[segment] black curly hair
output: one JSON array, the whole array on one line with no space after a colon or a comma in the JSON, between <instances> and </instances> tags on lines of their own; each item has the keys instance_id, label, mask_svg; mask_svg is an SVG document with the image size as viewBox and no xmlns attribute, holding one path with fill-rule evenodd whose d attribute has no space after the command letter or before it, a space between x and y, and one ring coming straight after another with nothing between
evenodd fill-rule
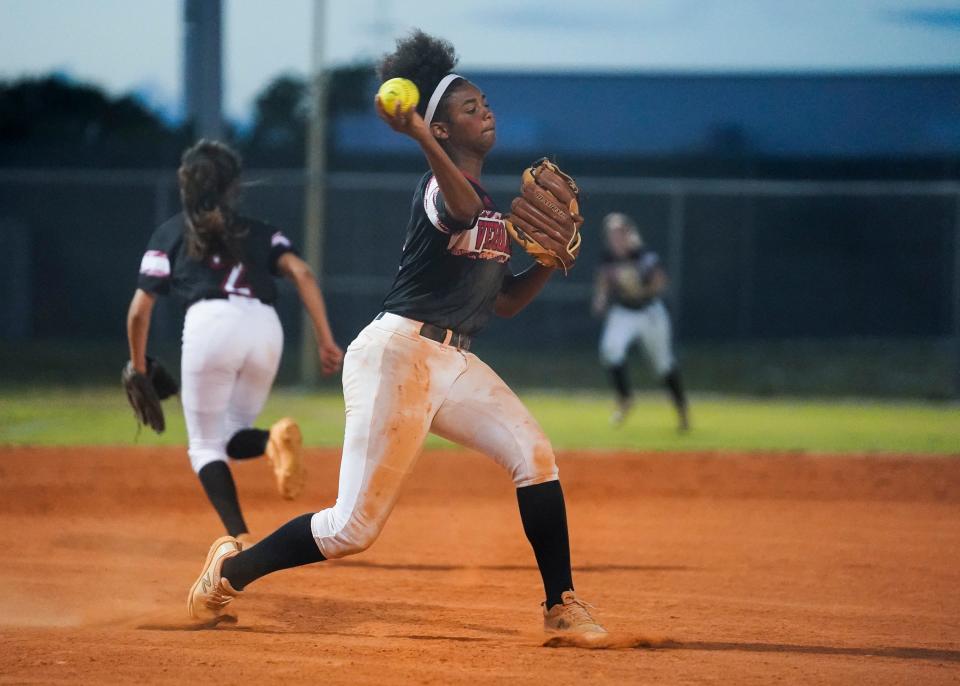
<instances>
[{"instance_id":1,"label":"black curly hair","mask_svg":"<svg viewBox=\"0 0 960 686\"><path fill-rule=\"evenodd\" d=\"M221 142L202 139L183 153L178 173L181 199L186 219L186 239L189 256L199 259L204 259L221 250L225 250L235 259L240 259L241 243L247 232L247 228L234 211L236 185L242 170L242 164L239 156L232 148Z\"/></svg>"},{"instance_id":2,"label":"black curly hair","mask_svg":"<svg viewBox=\"0 0 960 686\"><path fill-rule=\"evenodd\" d=\"M409 36L397 40L395 51L383 57L377 70L382 82L397 77L405 78L414 82L420 93L417 111L424 116L430 97L443 77L451 73L459 60L454 48L449 41L431 36L416 28ZM433 121L448 121L446 110L446 102L449 95L467 81L459 78L451 84L438 104Z\"/></svg>"}]
</instances>

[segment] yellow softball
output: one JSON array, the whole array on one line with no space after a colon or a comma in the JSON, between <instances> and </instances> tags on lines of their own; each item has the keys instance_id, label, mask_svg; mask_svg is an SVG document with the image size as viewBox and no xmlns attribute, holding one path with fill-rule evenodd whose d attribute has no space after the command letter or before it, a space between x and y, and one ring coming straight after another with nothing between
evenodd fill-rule
<instances>
[{"instance_id":1,"label":"yellow softball","mask_svg":"<svg viewBox=\"0 0 960 686\"><path fill-rule=\"evenodd\" d=\"M419 92L417 86L408 79L397 77L385 81L378 90L378 95L385 111L392 116L398 103L402 111L409 111L419 103Z\"/></svg>"}]
</instances>

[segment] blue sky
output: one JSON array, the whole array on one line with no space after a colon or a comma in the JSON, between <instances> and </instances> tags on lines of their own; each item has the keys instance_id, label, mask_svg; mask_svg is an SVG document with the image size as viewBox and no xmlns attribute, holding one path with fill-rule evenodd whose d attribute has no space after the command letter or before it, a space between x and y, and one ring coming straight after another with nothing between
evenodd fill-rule
<instances>
[{"instance_id":1,"label":"blue sky","mask_svg":"<svg viewBox=\"0 0 960 686\"><path fill-rule=\"evenodd\" d=\"M960 1L932 0L592 0L588 3L524 2L517 0L454 1L328 0L325 54L331 63L344 63L374 57L390 49L393 39L415 26L452 40L459 50L463 72L472 69L643 71L762 71L960 69ZM0 79L59 71L100 85L116 93L138 90L154 105L174 110L180 94L181 0L0 0ZM229 117L245 119L255 94L275 75L283 72L306 73L310 59L311 0L225 0L225 103Z\"/></svg>"}]
</instances>

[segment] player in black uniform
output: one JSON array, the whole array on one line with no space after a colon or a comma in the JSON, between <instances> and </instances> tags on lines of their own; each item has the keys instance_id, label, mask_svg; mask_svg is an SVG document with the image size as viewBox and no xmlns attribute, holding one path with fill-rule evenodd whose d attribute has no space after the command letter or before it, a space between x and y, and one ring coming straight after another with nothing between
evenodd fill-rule
<instances>
[{"instance_id":1,"label":"player in black uniform","mask_svg":"<svg viewBox=\"0 0 960 686\"><path fill-rule=\"evenodd\" d=\"M495 117L481 90L466 79L451 73L456 61L451 45L416 31L381 62L381 78L404 77L414 81L424 96L417 110L386 112L377 99L378 113L392 129L418 142L430 167L415 189L399 270L381 311L348 348L343 373L346 419L338 498L333 507L292 520L252 548L241 552L228 536L214 541L200 576L188 595L188 610L194 618L215 618L251 581L277 570L357 553L372 544L387 519L429 431L486 454L507 470L516 486L521 519L538 564L545 588L544 629L551 632L574 632L592 638L605 633L573 590L564 499L550 442L526 408L496 373L469 351L473 337L494 313L508 318L519 312L540 292L553 270L536 265L516 276L509 273L510 245L501 215L480 182L484 159L495 143Z\"/></svg>"},{"instance_id":2,"label":"player in black uniform","mask_svg":"<svg viewBox=\"0 0 960 686\"><path fill-rule=\"evenodd\" d=\"M677 412L679 432L685 432L689 429L688 406L679 369L673 350L670 318L662 299L668 284L667 275L657 254L645 246L641 234L632 219L623 213L615 212L606 216L603 223L607 250L597 274L592 307L595 315L606 317L600 343L600 359L608 372L616 394L617 406L612 418L614 425L622 423L632 407L633 399L627 372L627 356L630 346L635 342L639 343L657 376L668 390Z\"/></svg>"},{"instance_id":3,"label":"player in black uniform","mask_svg":"<svg viewBox=\"0 0 960 686\"><path fill-rule=\"evenodd\" d=\"M251 427L266 401L282 354L283 332L273 304L277 296L274 276L288 277L296 286L315 327L323 372L330 374L338 369L343 358L330 330L323 299L309 266L295 254L290 242L281 231L265 223L239 214L235 208L241 168L239 157L227 145L202 140L184 153L178 173L183 211L160 226L151 237L141 262L138 285L128 311L128 336L132 363L139 372L146 369L146 352L151 314L156 297L173 293L185 306L181 367L183 408L189 440L189 460L229 534L249 543L249 536L227 460L267 455L273 465L280 495L292 499L302 490L303 478L300 430L291 418L283 418L266 431Z\"/></svg>"}]
</instances>

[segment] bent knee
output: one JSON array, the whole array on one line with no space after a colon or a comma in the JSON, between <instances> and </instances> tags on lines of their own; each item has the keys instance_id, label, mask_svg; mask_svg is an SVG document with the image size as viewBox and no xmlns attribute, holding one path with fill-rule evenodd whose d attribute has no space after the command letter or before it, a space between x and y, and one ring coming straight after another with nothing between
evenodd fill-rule
<instances>
[{"instance_id":1,"label":"bent knee","mask_svg":"<svg viewBox=\"0 0 960 686\"><path fill-rule=\"evenodd\" d=\"M335 537L332 539L326 539L319 542L319 546L324 556L328 559L337 559L347 557L361 553L368 549L374 543L375 537L360 539L354 539Z\"/></svg>"},{"instance_id":2,"label":"bent knee","mask_svg":"<svg viewBox=\"0 0 960 686\"><path fill-rule=\"evenodd\" d=\"M380 529L371 527L364 527L352 532L348 536L344 537L341 549L342 556L347 556L361 553L370 548L379 536Z\"/></svg>"},{"instance_id":3,"label":"bent knee","mask_svg":"<svg viewBox=\"0 0 960 686\"><path fill-rule=\"evenodd\" d=\"M345 524L334 533L318 535L317 528L313 528L315 538L324 556L328 559L340 558L358 554L370 548L377 539L382 529L382 523L376 522L362 523L352 516Z\"/></svg>"},{"instance_id":4,"label":"bent knee","mask_svg":"<svg viewBox=\"0 0 960 686\"><path fill-rule=\"evenodd\" d=\"M218 461L228 462L228 458L226 453L221 444L217 444L216 447L210 446L201 446L191 445L188 449L188 455L194 472L198 474L203 468L212 463Z\"/></svg>"},{"instance_id":5,"label":"bent knee","mask_svg":"<svg viewBox=\"0 0 960 686\"><path fill-rule=\"evenodd\" d=\"M555 454L551 443L546 436L541 435L530 447L522 464L522 468L515 470L513 474L513 481L517 488L538 484L558 479L558 469L556 463Z\"/></svg>"},{"instance_id":6,"label":"bent knee","mask_svg":"<svg viewBox=\"0 0 960 686\"><path fill-rule=\"evenodd\" d=\"M599 357L602 365L606 367L616 367L622 365L626 359L627 349L621 346L601 346L599 352Z\"/></svg>"},{"instance_id":7,"label":"bent knee","mask_svg":"<svg viewBox=\"0 0 960 686\"><path fill-rule=\"evenodd\" d=\"M655 374L660 378L664 378L670 374L676 366L673 357L665 356L654 360L652 364Z\"/></svg>"}]
</instances>

